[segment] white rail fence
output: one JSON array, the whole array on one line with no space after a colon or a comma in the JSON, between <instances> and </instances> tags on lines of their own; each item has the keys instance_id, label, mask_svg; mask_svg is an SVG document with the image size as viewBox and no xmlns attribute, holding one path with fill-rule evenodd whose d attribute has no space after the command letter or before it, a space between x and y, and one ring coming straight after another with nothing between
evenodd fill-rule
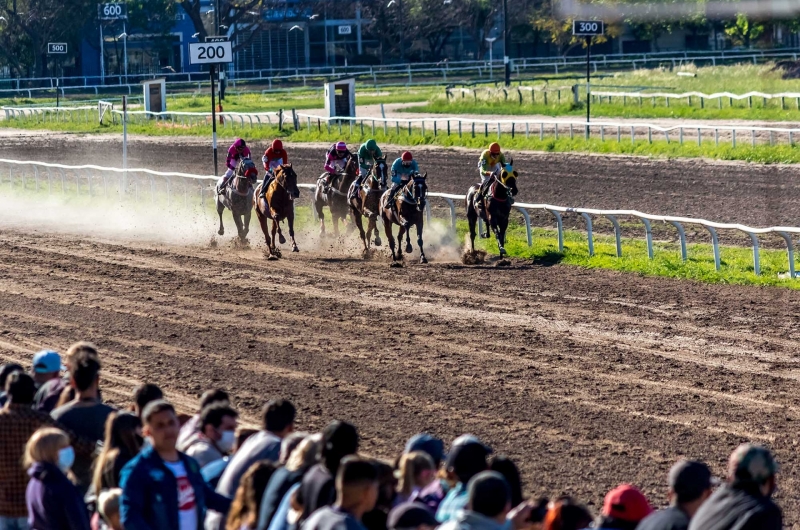
<instances>
[{"instance_id":1,"label":"white rail fence","mask_svg":"<svg viewBox=\"0 0 800 530\"><path fill-rule=\"evenodd\" d=\"M795 100L796 108L800 111L800 92L788 92L771 94L755 91L748 92L744 94L737 94L726 92L708 94L694 91L682 93L650 92L644 91L627 92L621 91L602 91L592 90L592 98L603 103L604 97L609 103L615 99L625 105L631 102L638 102L641 107L644 100L651 100L653 107L658 99L663 99L668 108L671 100L686 100L689 106L692 106L692 98L697 98L701 108L704 108L706 100L717 100L718 107L722 109L722 103L726 98L729 102L729 106L733 106L733 101L748 100L748 108L752 108L754 98L762 99L764 107L769 100L780 100L782 110L786 108L786 99Z\"/></svg>"},{"instance_id":2,"label":"white rail fence","mask_svg":"<svg viewBox=\"0 0 800 530\"><path fill-rule=\"evenodd\" d=\"M38 192L46 186L48 194L54 193L54 181L60 193L93 196L130 196L139 201L149 189L150 201L155 202L158 194L166 193L167 204L182 198L185 205L189 205L190 192L198 193L201 206L214 195L213 187L218 177L210 175L198 175L175 172L163 172L144 169L123 169L89 165L78 166L6 159L0 159L0 193L4 184L12 189L19 184L24 191L30 188L29 181L33 180L33 190ZM567 207L546 204L526 203L515 203L514 208L521 214L525 224L528 246L534 246L529 210L542 210L552 214L556 222L559 253L564 251L564 234L563 219L566 214L578 214L585 222L589 256L595 255L593 218L606 218L614 228L617 257L622 257L622 234L619 217L638 219L644 225L648 258L655 258L651 222L663 222L673 225L679 235L681 259L687 261L687 243L684 225L694 225L702 227L710 234L716 271L721 269L721 253L718 230L730 230L744 233L751 239L753 253L753 270L756 275L761 275L759 235L777 234L786 242L789 276L796 278L793 236L800 234L800 227L779 227L757 228L739 224L713 222L705 219L647 214L634 210L607 210ZM458 216L456 201L463 203L465 195L430 192L427 197L444 200L449 207L450 227L454 234ZM428 201L426 212L428 224L432 219L432 209ZM299 184L300 188L315 189L315 184Z\"/></svg>"}]
</instances>

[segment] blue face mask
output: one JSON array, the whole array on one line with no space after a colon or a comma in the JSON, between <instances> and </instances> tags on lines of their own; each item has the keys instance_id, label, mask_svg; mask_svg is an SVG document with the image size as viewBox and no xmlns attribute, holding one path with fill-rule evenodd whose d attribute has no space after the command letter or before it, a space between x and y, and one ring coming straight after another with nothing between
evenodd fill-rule
<instances>
[{"instance_id":1,"label":"blue face mask","mask_svg":"<svg viewBox=\"0 0 800 530\"><path fill-rule=\"evenodd\" d=\"M59 450L58 455L58 466L62 472L66 473L70 470L74 463L75 459L75 454L74 449L70 446L68 446Z\"/></svg>"}]
</instances>

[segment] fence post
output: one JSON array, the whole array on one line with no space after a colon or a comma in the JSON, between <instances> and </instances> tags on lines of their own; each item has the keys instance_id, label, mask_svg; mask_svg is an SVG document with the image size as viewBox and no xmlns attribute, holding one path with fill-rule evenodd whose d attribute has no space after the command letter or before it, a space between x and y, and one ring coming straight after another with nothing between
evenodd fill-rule
<instances>
[{"instance_id":1,"label":"fence post","mask_svg":"<svg viewBox=\"0 0 800 530\"><path fill-rule=\"evenodd\" d=\"M611 215L604 216L609 219L612 224L614 228L615 235L616 249L616 257L622 257L621 239L621 230L618 222L615 216Z\"/></svg>"},{"instance_id":2,"label":"fence post","mask_svg":"<svg viewBox=\"0 0 800 530\"><path fill-rule=\"evenodd\" d=\"M593 237L592 224L591 217L586 213L581 213L581 215L584 219L587 227L588 245L589 257L594 256L594 248Z\"/></svg>"},{"instance_id":3,"label":"fence post","mask_svg":"<svg viewBox=\"0 0 800 530\"><path fill-rule=\"evenodd\" d=\"M795 273L794 254L794 248L791 236L788 233L780 231L782 232L777 232L785 241L787 245L788 263L790 278L794 279L796 277Z\"/></svg>"},{"instance_id":4,"label":"fence post","mask_svg":"<svg viewBox=\"0 0 800 530\"><path fill-rule=\"evenodd\" d=\"M753 248L753 254L754 272L758 277L761 273L760 264L759 248L759 244L757 235L748 231L752 242Z\"/></svg>"},{"instance_id":5,"label":"fence post","mask_svg":"<svg viewBox=\"0 0 800 530\"><path fill-rule=\"evenodd\" d=\"M683 262L687 261L687 253L685 232L683 227L680 222L674 221L669 221L677 230L679 234L681 249L681 256Z\"/></svg>"},{"instance_id":6,"label":"fence post","mask_svg":"<svg viewBox=\"0 0 800 530\"><path fill-rule=\"evenodd\" d=\"M736 146L736 129L733 129L732 132L732 147L735 148Z\"/></svg>"},{"instance_id":7,"label":"fence post","mask_svg":"<svg viewBox=\"0 0 800 530\"><path fill-rule=\"evenodd\" d=\"M710 232L712 239L712 244L714 256L715 264L715 268L718 272L720 269L720 252L717 232L712 226L702 225Z\"/></svg>"}]
</instances>

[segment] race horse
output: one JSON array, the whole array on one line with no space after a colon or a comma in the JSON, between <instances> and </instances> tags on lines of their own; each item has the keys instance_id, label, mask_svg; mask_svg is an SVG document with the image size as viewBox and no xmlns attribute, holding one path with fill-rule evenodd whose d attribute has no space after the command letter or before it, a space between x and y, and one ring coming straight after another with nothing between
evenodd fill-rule
<instances>
[{"instance_id":1,"label":"race horse","mask_svg":"<svg viewBox=\"0 0 800 530\"><path fill-rule=\"evenodd\" d=\"M372 234L375 234L374 245L381 246L381 240L377 228L377 218L380 212L380 200L381 192L386 190L388 168L385 157L376 160L372 169L357 192L355 197L352 197L353 188L356 184L352 184L348 193L350 210L352 218L359 231L364 247L364 254L368 253ZM362 217L368 218L368 224L366 234L363 226Z\"/></svg>"},{"instance_id":2,"label":"race horse","mask_svg":"<svg viewBox=\"0 0 800 530\"><path fill-rule=\"evenodd\" d=\"M252 212L254 188L258 178L258 170L254 162L249 158L242 158L237 165L232 180L222 193L218 194L216 198L216 206L220 221L218 233L220 236L224 235L224 229L222 215L226 208L231 210L240 241L244 242L249 231L249 226Z\"/></svg>"},{"instance_id":3,"label":"race horse","mask_svg":"<svg viewBox=\"0 0 800 530\"><path fill-rule=\"evenodd\" d=\"M417 241L420 251L420 263L428 263L424 253L422 236L423 230L424 211L426 204L427 185L426 183L427 173L423 174L415 173L394 197L389 197L390 191L385 192L381 198L381 215L385 232L392 255L393 267L402 260L402 240L404 233L406 237L406 253L410 254L413 250L410 241L410 228L415 225L417 234ZM397 253L395 253L395 240L392 234L392 224L400 225L397 240L398 244ZM390 209L391 201L394 201L395 209Z\"/></svg>"},{"instance_id":4,"label":"race horse","mask_svg":"<svg viewBox=\"0 0 800 530\"><path fill-rule=\"evenodd\" d=\"M506 255L505 240L512 204L511 198L518 193L517 184L518 174L516 170L508 171L504 168L495 171L488 177L490 182L486 199L479 200L477 196L480 185L474 185L468 190L465 202L470 233L471 251L475 250L474 243L476 235L476 225L479 216L493 232L497 241L499 250L501 256ZM481 234L481 238L489 238L488 229L486 234Z\"/></svg>"},{"instance_id":5,"label":"race horse","mask_svg":"<svg viewBox=\"0 0 800 530\"><path fill-rule=\"evenodd\" d=\"M357 167L357 161L352 157L348 162L343 171L334 175L328 192L324 193L324 172L318 179L314 195L314 207L320 220L320 236L325 236L325 226L323 210L324 206L328 206L330 210L332 219L334 226L334 234L337 238L339 235L338 223L340 219L344 222L349 211L347 193L351 185L356 178ZM352 231L352 227L349 227L348 232Z\"/></svg>"},{"instance_id":6,"label":"race horse","mask_svg":"<svg viewBox=\"0 0 800 530\"><path fill-rule=\"evenodd\" d=\"M265 238L268 259L277 259L281 254L276 245L276 232L279 244L284 244L286 240L281 231L280 224L285 218L288 222L289 232L293 252L299 252L294 235L294 200L299 198L300 193L297 184L297 176L291 164L287 163L279 166L274 170L275 179L267 187L265 200L260 200L260 190L264 183L258 186L254 195L254 203L256 214ZM269 233L268 220L272 220L271 233L271 238Z\"/></svg>"}]
</instances>

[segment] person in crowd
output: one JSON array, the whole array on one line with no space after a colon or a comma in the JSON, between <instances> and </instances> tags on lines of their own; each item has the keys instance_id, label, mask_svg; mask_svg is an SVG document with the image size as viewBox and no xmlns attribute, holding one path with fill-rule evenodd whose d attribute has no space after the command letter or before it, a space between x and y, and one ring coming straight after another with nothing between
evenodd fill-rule
<instances>
[{"instance_id":1,"label":"person in crowd","mask_svg":"<svg viewBox=\"0 0 800 530\"><path fill-rule=\"evenodd\" d=\"M387 522L389 513L394 506L397 495L398 480L392 466L383 461L375 460L373 463L377 471L378 483L378 495L375 506L373 509L365 513L362 518L362 524L369 530L387 530Z\"/></svg>"},{"instance_id":2,"label":"person in crowd","mask_svg":"<svg viewBox=\"0 0 800 530\"><path fill-rule=\"evenodd\" d=\"M222 475L230 461L230 456L226 455L219 459L211 462L201 468L201 473L204 479L215 490ZM247 439L259 431L255 429L245 428L237 428L232 454L234 454L241 448Z\"/></svg>"},{"instance_id":3,"label":"person in crowd","mask_svg":"<svg viewBox=\"0 0 800 530\"><path fill-rule=\"evenodd\" d=\"M392 509L387 520L387 526L388 530L433 530L439 525L434 516L428 508L420 503L412 502L407 502L399 505Z\"/></svg>"},{"instance_id":4,"label":"person in crowd","mask_svg":"<svg viewBox=\"0 0 800 530\"><path fill-rule=\"evenodd\" d=\"M705 463L685 460L680 460L670 470L668 477L669 492L668 496L670 507L651 514L639 523L636 530L687 530L691 519L697 511L712 493L715 482L712 477L711 471Z\"/></svg>"},{"instance_id":5,"label":"person in crowd","mask_svg":"<svg viewBox=\"0 0 800 530\"><path fill-rule=\"evenodd\" d=\"M41 529L52 530L90 530L89 518L80 492L67 476L75 459L75 453L70 443L69 436L62 430L51 427L46 427L36 431L31 437L26 446L24 464L28 469L29 480L25 496L28 514L28 527L35 530Z\"/></svg>"},{"instance_id":6,"label":"person in crowd","mask_svg":"<svg viewBox=\"0 0 800 530\"><path fill-rule=\"evenodd\" d=\"M173 407L168 401L158 400L148 404L142 413L143 433L151 441L122 470L120 482L123 491L120 511L122 524L125 530L197 530L202 527L202 523L209 508L226 515L231 500L216 493L203 480L196 461L177 450L176 446L180 423Z\"/></svg>"},{"instance_id":7,"label":"person in crowd","mask_svg":"<svg viewBox=\"0 0 800 530\"><path fill-rule=\"evenodd\" d=\"M366 530L361 521L364 514L368 512L374 508L378 497L378 471L372 461L354 456L348 456L342 459L336 473L335 485L336 499L333 506L324 506L315 511L301 526L301 530Z\"/></svg>"},{"instance_id":8,"label":"person in crowd","mask_svg":"<svg viewBox=\"0 0 800 530\"><path fill-rule=\"evenodd\" d=\"M133 393L132 400L132 404L131 408L133 412L137 417L141 417L142 412L147 404L153 401L159 400L165 398L162 391L156 384L145 383L136 387Z\"/></svg>"},{"instance_id":9,"label":"person in crowd","mask_svg":"<svg viewBox=\"0 0 800 530\"><path fill-rule=\"evenodd\" d=\"M593 519L591 514L586 507L578 503L570 497L566 496L557 499L549 504L543 522L543 530L581 530L587 528L591 524Z\"/></svg>"},{"instance_id":10,"label":"person in crowd","mask_svg":"<svg viewBox=\"0 0 800 530\"><path fill-rule=\"evenodd\" d=\"M3 365L2 369L0 369L0 407L4 406L7 400L5 388L7 379L12 373L17 372L21 372L25 369L20 365L16 363L8 363Z\"/></svg>"},{"instance_id":11,"label":"person in crowd","mask_svg":"<svg viewBox=\"0 0 800 530\"><path fill-rule=\"evenodd\" d=\"M432 458L428 453L421 451L412 451L401 456L398 467L398 482L396 504L404 503L410 500L413 495L418 494L436 480L436 475L437 469Z\"/></svg>"},{"instance_id":12,"label":"person in crowd","mask_svg":"<svg viewBox=\"0 0 800 530\"><path fill-rule=\"evenodd\" d=\"M221 403L214 403L202 411L200 422L200 431L191 436L184 445L184 452L195 459L201 467L231 454L235 442L238 414L231 406Z\"/></svg>"},{"instance_id":13,"label":"person in crowd","mask_svg":"<svg viewBox=\"0 0 800 530\"><path fill-rule=\"evenodd\" d=\"M53 424L53 420L49 415L32 409L31 405L35 394L35 384L33 379L21 370L16 370L6 380L7 402L0 411L0 475L0 530L21 530L27 528L27 507L25 501L25 493L28 482L28 476L22 465L26 443L39 428Z\"/></svg>"},{"instance_id":14,"label":"person in crowd","mask_svg":"<svg viewBox=\"0 0 800 530\"><path fill-rule=\"evenodd\" d=\"M357 454L359 440L356 428L350 423L339 421L334 421L325 428L319 455L319 463L309 469L303 478L295 499L299 506L303 506L299 522L301 525L314 512L321 507L328 506L335 501L335 479L341 460L347 456Z\"/></svg>"},{"instance_id":15,"label":"person in crowd","mask_svg":"<svg viewBox=\"0 0 800 530\"><path fill-rule=\"evenodd\" d=\"M411 437L407 442L404 450L404 454L410 453L416 451L421 451L427 453L433 461L435 468L439 469L444 458L444 442L440 439L428 433L421 433Z\"/></svg>"},{"instance_id":16,"label":"person in crowd","mask_svg":"<svg viewBox=\"0 0 800 530\"><path fill-rule=\"evenodd\" d=\"M276 464L267 460L262 460L253 464L242 477L241 481L227 518L226 530L256 530L262 497L269 481L276 469Z\"/></svg>"},{"instance_id":17,"label":"person in crowd","mask_svg":"<svg viewBox=\"0 0 800 530\"><path fill-rule=\"evenodd\" d=\"M102 441L105 436L105 426L107 418L115 409L101 402L99 392L99 381L100 365L95 348L87 344L84 349L74 356L70 374L70 386L76 390L76 399L52 411L51 416L61 424L80 437L97 442ZM79 453L73 470L78 488L84 495L91 484L91 469L94 455L87 455Z\"/></svg>"},{"instance_id":18,"label":"person in crowd","mask_svg":"<svg viewBox=\"0 0 800 530\"><path fill-rule=\"evenodd\" d=\"M415 451L422 451L428 454L432 459L437 470L440 469L445 455L444 448L444 441L427 433L420 433L410 438L405 447L404 453L409 453ZM446 479L446 471L441 468L441 475L420 491L412 494L410 500L424 504L435 514L442 500L443 500L450 488L450 484Z\"/></svg>"},{"instance_id":19,"label":"person in crowd","mask_svg":"<svg viewBox=\"0 0 800 530\"><path fill-rule=\"evenodd\" d=\"M98 498L97 508L100 516L107 530L124 530L120 518L120 503L122 492L121 488L112 488L101 492Z\"/></svg>"},{"instance_id":20,"label":"person in crowd","mask_svg":"<svg viewBox=\"0 0 800 530\"><path fill-rule=\"evenodd\" d=\"M132 413L128 412L114 412L108 416L104 441L101 452L95 461L92 485L96 495L104 490L119 487L121 472L125 465L137 455L143 446L142 425L140 418Z\"/></svg>"},{"instance_id":21,"label":"person in crowd","mask_svg":"<svg viewBox=\"0 0 800 530\"><path fill-rule=\"evenodd\" d=\"M519 470L512 460L504 456L497 456L492 459L490 466L490 470L495 471L503 475L509 485L511 492L512 506L517 506L523 502L521 476Z\"/></svg>"},{"instance_id":22,"label":"person in crowd","mask_svg":"<svg viewBox=\"0 0 800 530\"><path fill-rule=\"evenodd\" d=\"M54 409L58 401L60 394L67 385L67 380L61 377L62 364L61 357L56 351L50 350L42 350L35 354L33 358L32 374L37 388L37 393L34 399L34 408L49 413Z\"/></svg>"},{"instance_id":23,"label":"person in crowd","mask_svg":"<svg viewBox=\"0 0 800 530\"><path fill-rule=\"evenodd\" d=\"M652 512L652 508L643 494L634 486L627 484L623 484L608 492L605 497L602 513L597 522L597 528L608 530L634 530L640 522Z\"/></svg>"},{"instance_id":24,"label":"person in crowd","mask_svg":"<svg viewBox=\"0 0 800 530\"><path fill-rule=\"evenodd\" d=\"M532 511L532 505L522 504L512 510L510 488L504 477L499 473L492 471L483 471L471 478L466 488L467 492L467 502L464 509L458 510L448 522L440 526L440 530L504 530L508 529L519 530L526 528L530 524L528 520Z\"/></svg>"},{"instance_id":25,"label":"person in crowd","mask_svg":"<svg viewBox=\"0 0 800 530\"><path fill-rule=\"evenodd\" d=\"M263 495L259 513L258 530L287 530L289 523L288 519L294 492L299 488L303 475L316 463L322 441L322 433L317 433L305 437L291 453L284 466L278 469L273 475ZM295 520L299 517L299 512Z\"/></svg>"},{"instance_id":26,"label":"person in crowd","mask_svg":"<svg viewBox=\"0 0 800 530\"><path fill-rule=\"evenodd\" d=\"M456 439L453 443L445 464L448 475L456 484L447 494L440 504L436 513L437 520L441 523L446 523L460 510L464 509L468 501L467 485L474 476L488 469L487 457L493 450L471 435L465 435Z\"/></svg>"},{"instance_id":27,"label":"person in crowd","mask_svg":"<svg viewBox=\"0 0 800 530\"><path fill-rule=\"evenodd\" d=\"M205 408L214 403L221 402L219 403L229 404L229 397L228 393L220 389L212 389L203 393L200 400L200 406L196 414L193 416L181 426L180 433L178 440L178 449L183 451L185 442L194 434L199 431L200 415Z\"/></svg>"},{"instance_id":28,"label":"person in crowd","mask_svg":"<svg viewBox=\"0 0 800 530\"><path fill-rule=\"evenodd\" d=\"M310 434L306 432L293 432L284 438L281 443L281 448L278 462L280 466L285 466L290 456L303 440L309 436Z\"/></svg>"},{"instance_id":29,"label":"person in crowd","mask_svg":"<svg viewBox=\"0 0 800 530\"><path fill-rule=\"evenodd\" d=\"M698 510L689 525L689 530L776 530L782 528L782 511L771 499L777 486L778 465L770 451L761 445L742 444L731 454L728 464L728 474L726 483L715 491Z\"/></svg>"},{"instance_id":30,"label":"person in crowd","mask_svg":"<svg viewBox=\"0 0 800 530\"><path fill-rule=\"evenodd\" d=\"M262 413L262 430L251 436L230 460L218 483L216 491L225 497L232 498L238 488L241 477L253 463L262 460L278 461L282 440L294 431L296 410L293 404L287 400L279 399L268 402L264 407ZM206 521L206 530L224 530L224 521L220 514L210 513Z\"/></svg>"}]
</instances>

